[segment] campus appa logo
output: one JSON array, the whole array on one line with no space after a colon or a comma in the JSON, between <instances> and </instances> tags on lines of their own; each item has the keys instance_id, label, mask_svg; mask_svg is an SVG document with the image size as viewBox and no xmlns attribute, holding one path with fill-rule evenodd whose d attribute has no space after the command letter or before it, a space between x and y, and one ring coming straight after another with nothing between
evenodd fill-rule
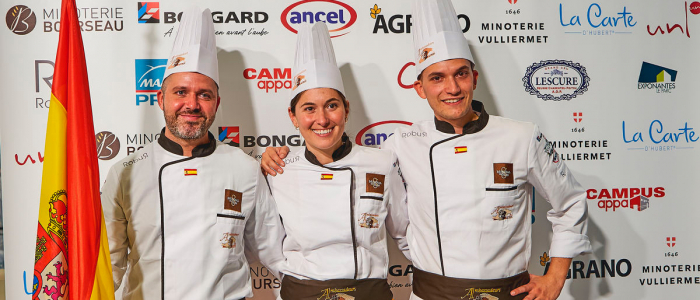
<instances>
[{"instance_id":1,"label":"campus appa logo","mask_svg":"<svg viewBox=\"0 0 700 300\"><path fill-rule=\"evenodd\" d=\"M588 90L590 79L585 68L581 64L570 61L562 60L548 60L535 63L528 67L522 80L526 91L544 100L552 100L556 101L565 100L570 100L582 94Z\"/></svg>"},{"instance_id":2,"label":"campus appa logo","mask_svg":"<svg viewBox=\"0 0 700 300\"><path fill-rule=\"evenodd\" d=\"M643 62L640 72L638 82L638 90L654 90L658 93L671 93L671 91L675 89L675 83L678 71L674 70L646 62Z\"/></svg>"},{"instance_id":3,"label":"campus appa logo","mask_svg":"<svg viewBox=\"0 0 700 300\"><path fill-rule=\"evenodd\" d=\"M23 5L16 5L9 9L6 15L6 23L10 31L18 35L25 35L31 32L35 28L36 24L36 16L34 12L28 7Z\"/></svg>"},{"instance_id":4,"label":"campus appa logo","mask_svg":"<svg viewBox=\"0 0 700 300\"><path fill-rule=\"evenodd\" d=\"M167 59L135 59L135 78L136 100L136 105L139 106L142 104L153 106L157 103L157 91L160 90L167 63Z\"/></svg>"},{"instance_id":5,"label":"campus appa logo","mask_svg":"<svg viewBox=\"0 0 700 300\"><path fill-rule=\"evenodd\" d=\"M412 126L411 122L396 120L390 120L373 123L367 126L358 132L355 140L356 144L364 146L381 146L381 143L391 136L396 128L400 126ZM415 136L424 136L428 133L419 133L417 131Z\"/></svg>"},{"instance_id":6,"label":"campus appa logo","mask_svg":"<svg viewBox=\"0 0 700 300\"><path fill-rule=\"evenodd\" d=\"M160 13L159 2L138 2L138 23L160 23Z\"/></svg>"},{"instance_id":7,"label":"campus appa logo","mask_svg":"<svg viewBox=\"0 0 700 300\"><path fill-rule=\"evenodd\" d=\"M243 70L243 77L248 80L257 80L257 87L261 90L265 90L268 94L271 90L275 93L281 90L288 90L292 88L292 83L291 68L262 68L258 69L252 68L248 68Z\"/></svg>"},{"instance_id":8,"label":"campus appa logo","mask_svg":"<svg viewBox=\"0 0 700 300\"><path fill-rule=\"evenodd\" d=\"M281 14L281 21L285 28L296 34L298 32L295 27L302 23L307 23L324 22L327 24L331 38L342 36L349 33L349 28L357 21L357 13L350 5L336 0L304 0L295 3L287 7Z\"/></svg>"}]
</instances>

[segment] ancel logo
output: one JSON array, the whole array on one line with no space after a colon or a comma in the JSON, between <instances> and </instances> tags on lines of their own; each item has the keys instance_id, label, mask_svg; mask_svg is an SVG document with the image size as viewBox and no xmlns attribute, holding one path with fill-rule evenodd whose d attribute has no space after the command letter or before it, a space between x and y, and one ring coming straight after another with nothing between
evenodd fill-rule
<instances>
[{"instance_id":1,"label":"ancel logo","mask_svg":"<svg viewBox=\"0 0 700 300\"><path fill-rule=\"evenodd\" d=\"M312 24L316 22L326 22L331 38L341 36L349 33L349 29L356 21L357 15L354 9L349 5L339 1L331 0L304 0L295 3L286 8L281 15L281 22L288 30L296 34L298 25L302 23L308 23Z\"/></svg>"}]
</instances>

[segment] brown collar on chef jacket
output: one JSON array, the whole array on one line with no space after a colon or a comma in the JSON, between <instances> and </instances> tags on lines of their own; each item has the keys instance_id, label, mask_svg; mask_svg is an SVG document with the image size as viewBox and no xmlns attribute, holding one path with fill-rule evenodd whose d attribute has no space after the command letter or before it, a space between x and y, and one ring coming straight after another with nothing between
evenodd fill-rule
<instances>
[{"instance_id":1,"label":"brown collar on chef jacket","mask_svg":"<svg viewBox=\"0 0 700 300\"><path fill-rule=\"evenodd\" d=\"M215 151L216 147L216 140L212 133L208 131L209 142L204 144L199 145L192 150L192 157L203 157L207 156L211 154ZM158 141L159 145L165 149L165 150L174 154L182 156L184 154L183 150L181 146L175 142L169 139L165 136L165 132L166 128L164 127L161 131Z\"/></svg>"},{"instance_id":2,"label":"brown collar on chef jacket","mask_svg":"<svg viewBox=\"0 0 700 300\"><path fill-rule=\"evenodd\" d=\"M463 134L471 134L476 133L482 130L487 125L489 116L485 110L483 105L480 101L472 100L472 108L476 113L480 117L476 120L471 121L464 125L463 130ZM454 128L449 122L441 121L436 118L434 118L435 125L437 130L444 133L455 134Z\"/></svg>"},{"instance_id":3,"label":"brown collar on chef jacket","mask_svg":"<svg viewBox=\"0 0 700 300\"><path fill-rule=\"evenodd\" d=\"M341 146L332 153L332 157L333 161L337 161L343 158L348 155L351 151L352 147L352 143L344 132L341 141ZM305 151L305 158L311 163L319 166L323 166L312 152L308 150L308 146Z\"/></svg>"}]
</instances>

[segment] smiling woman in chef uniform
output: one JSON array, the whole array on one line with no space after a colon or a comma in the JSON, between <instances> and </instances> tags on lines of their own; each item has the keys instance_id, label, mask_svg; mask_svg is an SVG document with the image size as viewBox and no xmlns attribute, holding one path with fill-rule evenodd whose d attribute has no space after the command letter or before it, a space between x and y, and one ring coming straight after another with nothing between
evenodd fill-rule
<instances>
[{"instance_id":1,"label":"smiling woman in chef uniform","mask_svg":"<svg viewBox=\"0 0 700 300\"><path fill-rule=\"evenodd\" d=\"M392 293L386 280L388 271L387 232L396 240L402 250L407 251L405 238L408 222L405 202L406 198L396 156L390 151L353 145L344 131L351 105L344 95L344 89L326 24L318 21L313 26L306 24L299 30L293 74L293 85L288 113L293 124L305 139L306 147L290 155L285 172L274 177L268 176L269 184L278 207L286 234L282 242L286 262L280 297L285 300L350 299L392 300Z\"/></svg>"}]
</instances>

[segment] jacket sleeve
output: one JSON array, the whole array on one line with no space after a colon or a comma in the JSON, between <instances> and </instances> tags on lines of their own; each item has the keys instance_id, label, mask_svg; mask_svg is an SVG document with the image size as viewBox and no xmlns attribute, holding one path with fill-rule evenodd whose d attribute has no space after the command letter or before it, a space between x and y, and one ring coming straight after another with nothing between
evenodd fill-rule
<instances>
[{"instance_id":1,"label":"jacket sleeve","mask_svg":"<svg viewBox=\"0 0 700 300\"><path fill-rule=\"evenodd\" d=\"M552 209L547 212L547 217L552 224L553 233L549 256L554 257L572 258L578 255L591 252L591 245L586 234L588 213L585 192L581 185L576 181L573 175L566 166L552 146L540 131L538 126L535 126L528 151L528 180L540 195L552 205Z\"/></svg>"},{"instance_id":2,"label":"jacket sleeve","mask_svg":"<svg viewBox=\"0 0 700 300\"><path fill-rule=\"evenodd\" d=\"M407 205L407 196L403 179L401 174L399 162L393 151L392 152L391 168L387 176L385 191L385 197L387 200L387 212L386 225L388 233L396 242L398 247L409 260L411 259L406 235L409 223Z\"/></svg>"},{"instance_id":3,"label":"jacket sleeve","mask_svg":"<svg viewBox=\"0 0 700 300\"><path fill-rule=\"evenodd\" d=\"M282 244L285 234L275 202L271 195L267 182L259 170L257 170L257 182L255 190L255 206L245 226L245 231L244 235L246 256L249 262L260 261L276 277L281 279L281 271L284 264L285 260L282 250Z\"/></svg>"},{"instance_id":4,"label":"jacket sleeve","mask_svg":"<svg viewBox=\"0 0 700 300\"><path fill-rule=\"evenodd\" d=\"M127 268L128 241L127 230L128 222L122 209L123 197L119 173L113 166L109 172L101 191L101 201L108 238L112 268L114 285L114 289L117 290L121 284L122 280Z\"/></svg>"}]
</instances>

